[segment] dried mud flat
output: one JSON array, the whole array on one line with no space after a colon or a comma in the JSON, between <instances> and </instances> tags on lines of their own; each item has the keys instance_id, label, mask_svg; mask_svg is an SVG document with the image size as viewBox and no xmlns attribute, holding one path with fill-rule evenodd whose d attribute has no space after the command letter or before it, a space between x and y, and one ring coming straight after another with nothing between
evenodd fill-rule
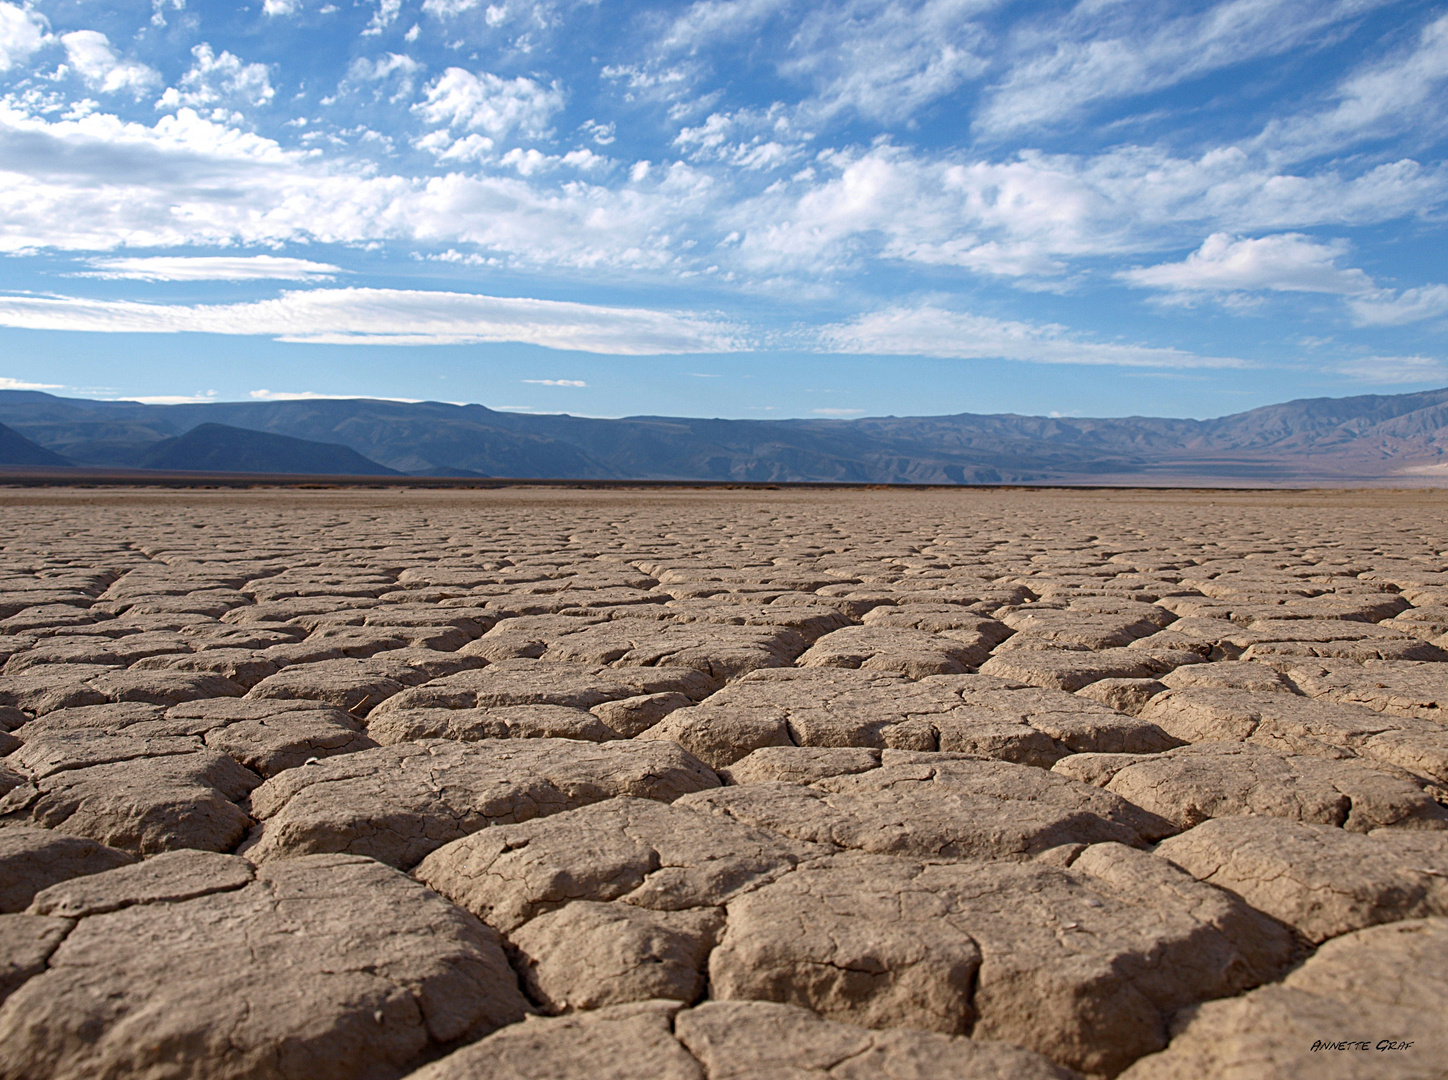
<instances>
[{"instance_id":1,"label":"dried mud flat","mask_svg":"<svg viewBox=\"0 0 1448 1080\"><path fill-rule=\"evenodd\" d=\"M1448 497L1435 493L518 491L8 492L0 506L0 1078L334 1078L338 1080L743 1080L747 1078L1448 1077Z\"/></svg>"}]
</instances>

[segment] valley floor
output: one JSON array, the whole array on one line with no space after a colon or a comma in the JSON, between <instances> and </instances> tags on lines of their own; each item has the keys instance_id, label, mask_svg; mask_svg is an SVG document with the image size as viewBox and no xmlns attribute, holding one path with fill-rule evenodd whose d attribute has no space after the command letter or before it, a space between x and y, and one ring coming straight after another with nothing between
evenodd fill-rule
<instances>
[{"instance_id":1,"label":"valley floor","mask_svg":"<svg viewBox=\"0 0 1448 1080\"><path fill-rule=\"evenodd\" d=\"M98 1077L639 1080L1062 1078L1448 1077L1448 535L1448 492L601 490L172 491L74 488L0 491L0 1080Z\"/></svg>"}]
</instances>

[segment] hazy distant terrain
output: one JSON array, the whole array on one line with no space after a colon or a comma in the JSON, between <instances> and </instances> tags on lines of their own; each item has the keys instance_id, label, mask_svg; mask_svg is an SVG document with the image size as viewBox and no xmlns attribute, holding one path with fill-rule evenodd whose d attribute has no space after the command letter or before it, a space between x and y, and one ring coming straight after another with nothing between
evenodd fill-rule
<instances>
[{"instance_id":1,"label":"hazy distant terrain","mask_svg":"<svg viewBox=\"0 0 1448 1080\"><path fill-rule=\"evenodd\" d=\"M1030 417L1005 414L767 421L656 417L601 419L499 412L481 406L360 399L160 405L61 398L38 392L0 392L0 422L37 447L79 466L233 471L326 472L530 478L860 482L958 484L1054 482L1327 482L1399 480L1421 483L1448 476L1448 388L1415 394L1298 400L1215 419ZM0 452L0 465L54 464L17 443L15 457ZM254 444L242 430L286 437ZM202 425L218 425L214 431L181 438Z\"/></svg>"}]
</instances>

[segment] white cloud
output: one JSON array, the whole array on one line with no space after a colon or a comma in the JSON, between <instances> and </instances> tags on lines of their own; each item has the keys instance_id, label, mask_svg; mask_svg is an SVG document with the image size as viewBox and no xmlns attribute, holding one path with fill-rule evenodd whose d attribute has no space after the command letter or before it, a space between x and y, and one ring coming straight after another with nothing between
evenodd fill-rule
<instances>
[{"instance_id":1,"label":"white cloud","mask_svg":"<svg viewBox=\"0 0 1448 1080\"><path fill-rule=\"evenodd\" d=\"M187 0L151 0L152 14L150 22L152 26L160 28L166 26L165 9L168 5L174 12L184 11ZM271 0L266 0L269 4Z\"/></svg>"},{"instance_id":2,"label":"white cloud","mask_svg":"<svg viewBox=\"0 0 1448 1080\"><path fill-rule=\"evenodd\" d=\"M507 80L488 72L474 73L452 66L425 88L425 100L413 107L428 123L483 131L495 138L503 138L515 129L528 136L538 136L544 133L552 115L564 106L563 93L557 84L548 87L522 76Z\"/></svg>"},{"instance_id":3,"label":"white cloud","mask_svg":"<svg viewBox=\"0 0 1448 1080\"><path fill-rule=\"evenodd\" d=\"M847 111L888 124L902 121L986 72L990 56L1000 45L989 41L976 17L999 5L999 0L847 0L799 6L787 0L701 0L689 6L660 36L644 63L604 68L604 77L627 78L630 89L678 99L680 112L693 112L698 104L681 98L685 87L701 82L712 51L721 43L758 39L766 48L775 41L786 44L776 63L780 77L812 88L794 109L808 127Z\"/></svg>"},{"instance_id":4,"label":"white cloud","mask_svg":"<svg viewBox=\"0 0 1448 1080\"><path fill-rule=\"evenodd\" d=\"M468 12L482 8L482 23L489 29L495 29L509 22L534 29L550 29L560 24L553 0L505 0L499 3L492 3L487 0L424 0L422 7L423 12L441 20L458 18ZM513 45L523 44L525 52L532 43L523 37L514 41ZM596 3L596 0L582 0L583 4Z\"/></svg>"},{"instance_id":5,"label":"white cloud","mask_svg":"<svg viewBox=\"0 0 1448 1080\"><path fill-rule=\"evenodd\" d=\"M388 52L374 58L362 56L356 57L348 67L346 77L338 91L349 89L348 84L377 83L390 82L394 91L388 98L389 102L395 103L410 99L413 93L415 76L423 68L420 63L408 55ZM381 86L374 88L375 97L380 99L383 92Z\"/></svg>"},{"instance_id":6,"label":"white cloud","mask_svg":"<svg viewBox=\"0 0 1448 1080\"><path fill-rule=\"evenodd\" d=\"M828 351L855 354L925 356L946 359L997 359L1046 364L1074 364L1166 368L1244 368L1252 365L1237 358L1205 356L1171 348L1090 341L1060 325L1008 321L948 309L936 304L924 303L912 306L896 306L862 316L849 322L821 328L817 335L820 346Z\"/></svg>"},{"instance_id":7,"label":"white cloud","mask_svg":"<svg viewBox=\"0 0 1448 1080\"><path fill-rule=\"evenodd\" d=\"M301 0L264 0L263 7L263 14L272 17L294 15L301 7Z\"/></svg>"},{"instance_id":8,"label":"white cloud","mask_svg":"<svg viewBox=\"0 0 1448 1080\"><path fill-rule=\"evenodd\" d=\"M223 103L261 106L271 101L275 92L270 83L267 66L261 63L245 63L227 50L216 56L209 43L202 43L192 48L194 64L183 76L178 87L167 88L157 107L174 108L178 105L200 107Z\"/></svg>"},{"instance_id":9,"label":"white cloud","mask_svg":"<svg viewBox=\"0 0 1448 1080\"><path fill-rule=\"evenodd\" d=\"M646 65L607 65L599 69L600 76L608 80L624 82L629 91L624 95L626 101L633 101L639 92L644 92L652 96L671 98L680 96L691 79L689 72L679 67L660 68Z\"/></svg>"},{"instance_id":10,"label":"white cloud","mask_svg":"<svg viewBox=\"0 0 1448 1080\"><path fill-rule=\"evenodd\" d=\"M367 27L363 31L363 36L374 36L379 35L397 20L401 7L401 0L377 0L378 7Z\"/></svg>"},{"instance_id":11,"label":"white cloud","mask_svg":"<svg viewBox=\"0 0 1448 1080\"><path fill-rule=\"evenodd\" d=\"M380 81L398 73L408 77L417 72L421 65L414 59L408 55L388 52L374 59L363 57L356 57L348 67L347 78L355 80Z\"/></svg>"},{"instance_id":12,"label":"white cloud","mask_svg":"<svg viewBox=\"0 0 1448 1080\"><path fill-rule=\"evenodd\" d=\"M1358 326L1397 326L1448 315L1448 285L1433 284L1396 292L1386 290L1376 294L1352 299L1348 303Z\"/></svg>"},{"instance_id":13,"label":"white cloud","mask_svg":"<svg viewBox=\"0 0 1448 1080\"><path fill-rule=\"evenodd\" d=\"M23 391L44 391L64 388L62 384L48 384L19 380L9 377L0 377L0 390Z\"/></svg>"},{"instance_id":14,"label":"white cloud","mask_svg":"<svg viewBox=\"0 0 1448 1080\"><path fill-rule=\"evenodd\" d=\"M334 265L293 258L259 255L255 256L165 256L92 259L91 264L95 269L76 276L155 281L204 281L281 280L308 281L329 279L343 271Z\"/></svg>"},{"instance_id":15,"label":"white cloud","mask_svg":"<svg viewBox=\"0 0 1448 1080\"><path fill-rule=\"evenodd\" d=\"M215 390L189 395L156 395L128 397L114 400L132 401L149 405L201 404L216 401L217 395Z\"/></svg>"},{"instance_id":16,"label":"white cloud","mask_svg":"<svg viewBox=\"0 0 1448 1080\"><path fill-rule=\"evenodd\" d=\"M522 383L559 387L566 387L583 388L588 386L587 382L580 380L556 379L522 379Z\"/></svg>"},{"instance_id":17,"label":"white cloud","mask_svg":"<svg viewBox=\"0 0 1448 1080\"><path fill-rule=\"evenodd\" d=\"M1408 130L1426 131L1442 125L1444 81L1448 79L1448 15L1442 15L1424 27L1413 46L1385 60L1365 67L1346 78L1335 91L1336 107L1298 115L1269 124L1258 141L1274 153L1286 157L1308 157L1331 153L1358 142L1380 139Z\"/></svg>"},{"instance_id":18,"label":"white cloud","mask_svg":"<svg viewBox=\"0 0 1448 1080\"><path fill-rule=\"evenodd\" d=\"M810 411L815 414L829 417L846 418L861 415L867 410L852 408L815 408Z\"/></svg>"},{"instance_id":19,"label":"white cloud","mask_svg":"<svg viewBox=\"0 0 1448 1080\"><path fill-rule=\"evenodd\" d=\"M557 160L533 148L525 150L515 147L504 154L500 160L501 164L513 167L522 176L530 176L540 171Z\"/></svg>"},{"instance_id":20,"label":"white cloud","mask_svg":"<svg viewBox=\"0 0 1448 1080\"><path fill-rule=\"evenodd\" d=\"M441 18L454 17L465 12L481 6L486 0L423 0L422 9L425 13Z\"/></svg>"},{"instance_id":21,"label":"white cloud","mask_svg":"<svg viewBox=\"0 0 1448 1080\"><path fill-rule=\"evenodd\" d=\"M1379 165L1355 177L1328 171L1302 176L1280 173L1233 147L1191 159L1174 157L1159 148L1123 147L1094 156L1021 152L1005 160L956 161L922 156L885 143L863 152L820 153L816 167L822 175L802 183L775 186L721 210L721 228L740 233L738 258L751 271L831 272L871 257L931 265L955 265L996 274L1044 274L1065 268L1066 259L1158 250L1173 237L1185 242L1198 224L1233 233L1330 224L1363 224L1417 214L1448 199L1448 174L1407 161Z\"/></svg>"},{"instance_id":22,"label":"white cloud","mask_svg":"<svg viewBox=\"0 0 1448 1080\"><path fill-rule=\"evenodd\" d=\"M1344 362L1336 367L1337 373L1356 379L1376 384L1448 383L1448 364L1437 358L1422 356L1388 356L1367 357Z\"/></svg>"},{"instance_id":23,"label":"white cloud","mask_svg":"<svg viewBox=\"0 0 1448 1080\"><path fill-rule=\"evenodd\" d=\"M31 55L40 49L47 39L48 24L43 15L12 3L0 2L0 72L9 70L12 66L25 63Z\"/></svg>"},{"instance_id":24,"label":"white cloud","mask_svg":"<svg viewBox=\"0 0 1448 1080\"><path fill-rule=\"evenodd\" d=\"M610 164L610 159L598 154L587 148L581 148L569 152L556 159L562 164L583 171L591 171L606 167Z\"/></svg>"},{"instance_id":25,"label":"white cloud","mask_svg":"<svg viewBox=\"0 0 1448 1080\"><path fill-rule=\"evenodd\" d=\"M1255 239L1235 237L1224 232L1210 235L1197 250L1182 261L1123 271L1117 276L1134 285L1181 292L1204 291L1235 292L1265 290L1332 294L1352 296L1377 292L1371 278L1360 269L1339 267L1336 261L1347 253L1347 245L1340 241L1321 243L1299 233L1279 234Z\"/></svg>"},{"instance_id":26,"label":"white cloud","mask_svg":"<svg viewBox=\"0 0 1448 1080\"><path fill-rule=\"evenodd\" d=\"M1301 234L1283 234L1248 240L1220 232L1211 236L1184 261L1122 271L1116 276L1134 285L1159 289L1189 298L1195 293L1225 293L1237 295L1264 290L1329 294L1344 296L1356 326L1397 326L1448 315L1448 285L1432 284L1396 292L1378 287L1363 270L1336 265L1348 250L1343 241L1319 242Z\"/></svg>"},{"instance_id":27,"label":"white cloud","mask_svg":"<svg viewBox=\"0 0 1448 1080\"><path fill-rule=\"evenodd\" d=\"M416 146L431 153L441 162L456 162L479 161L489 158L495 145L493 140L476 132L454 140L446 129L438 129L416 140Z\"/></svg>"},{"instance_id":28,"label":"white cloud","mask_svg":"<svg viewBox=\"0 0 1448 1080\"><path fill-rule=\"evenodd\" d=\"M436 248L459 246L504 265L689 272L715 268L745 282L837 274L877 261L960 268L1019 280L1030 287L1071 270L1073 260L1152 252L1199 243L1207 233L1271 233L1329 225L1365 225L1428 212L1448 201L1448 171L1405 161L1296 175L1269 168L1262 158L1231 147L1187 159L1160 148L1121 147L1096 155L1021 153L999 160L929 154L880 143L863 150L824 152L790 178L667 160L619 167L603 158L520 152L512 160L530 175L469 167L504 151L487 131L543 126L562 97L530 80L496 80L515 101L506 108L487 97L487 81L455 68L459 81L433 83L435 119L457 125L427 133L414 144L459 170L442 176L400 174L353 159L328 159L319 151L299 151L184 107L147 127L98 110L57 117L0 98L0 252L52 248L79 250L400 241ZM725 141L744 146L749 140L732 129Z\"/></svg>"},{"instance_id":29,"label":"white cloud","mask_svg":"<svg viewBox=\"0 0 1448 1080\"><path fill-rule=\"evenodd\" d=\"M592 137L595 144L605 146L614 142L616 138L616 126L614 122L604 123L590 119L582 123L579 129Z\"/></svg>"},{"instance_id":30,"label":"white cloud","mask_svg":"<svg viewBox=\"0 0 1448 1080\"><path fill-rule=\"evenodd\" d=\"M805 127L822 124L846 111L885 124L903 123L970 84L995 76L972 117L977 130L1000 135L1064 121L1099 103L1151 93L1249 61L1330 43L1365 12L1393 0L1239 0L1191 5L1132 5L1113 0L1081 0L1065 14L1052 4L1033 19L1029 5L1002 28L998 13L1002 0L826 0L809 6L782 0L698 0L666 27L643 62L605 67L604 77L628 77L630 88L683 100L684 88L699 86L709 74L713 51L722 43L754 41L762 58L774 57L780 77L811 89L794 107Z\"/></svg>"},{"instance_id":31,"label":"white cloud","mask_svg":"<svg viewBox=\"0 0 1448 1080\"><path fill-rule=\"evenodd\" d=\"M755 34L765 21L789 6L790 0L697 0L670 24L661 41L661 46L668 50L695 51L717 42L733 40ZM449 2L449 0L428 0L428 2Z\"/></svg>"},{"instance_id":32,"label":"white cloud","mask_svg":"<svg viewBox=\"0 0 1448 1080\"><path fill-rule=\"evenodd\" d=\"M331 400L355 400L358 395L347 395L331 394L308 391L294 392L275 392L268 389L257 389L248 392L248 397L254 400L265 401ZM367 396L367 400L377 400L408 403L417 403L423 399Z\"/></svg>"},{"instance_id":33,"label":"white cloud","mask_svg":"<svg viewBox=\"0 0 1448 1080\"><path fill-rule=\"evenodd\" d=\"M743 170L776 169L799 160L805 144L812 136L795 131L782 106L777 104L766 110L741 110L731 113L711 113L700 126L682 128L673 141L692 161L718 161Z\"/></svg>"},{"instance_id":34,"label":"white cloud","mask_svg":"<svg viewBox=\"0 0 1448 1080\"><path fill-rule=\"evenodd\" d=\"M991 0L926 0L921 4L892 0L852 0L834 7L810 7L790 41L790 58L781 63L780 71L785 77L813 83L814 97L802 103L801 112L813 123L846 109L886 123L900 122L986 72L994 45L973 18L997 5Z\"/></svg>"},{"instance_id":35,"label":"white cloud","mask_svg":"<svg viewBox=\"0 0 1448 1080\"><path fill-rule=\"evenodd\" d=\"M1148 6L1082 0L1066 18L1044 14L1036 26L1017 28L1009 70L987 99L975 120L977 128L997 134L1063 121L1097 102L1146 94L1243 62L1306 46L1336 25L1390 0L1228 0L1189 14L1170 15L1171 6Z\"/></svg>"},{"instance_id":36,"label":"white cloud","mask_svg":"<svg viewBox=\"0 0 1448 1080\"><path fill-rule=\"evenodd\" d=\"M409 290L342 288L289 292L276 299L225 305L168 305L32 294L0 296L0 325L22 328L113 333L204 333L269 336L282 341L306 343L396 345L520 342L552 348L624 355L737 351L741 346L736 329L705 317L635 308L617 308L568 302Z\"/></svg>"},{"instance_id":37,"label":"white cloud","mask_svg":"<svg viewBox=\"0 0 1448 1080\"><path fill-rule=\"evenodd\" d=\"M498 265L500 260L487 258L476 253L463 254L455 249L449 249L439 253L432 253L421 255L414 254L414 258L423 261L450 263L469 266Z\"/></svg>"},{"instance_id":38,"label":"white cloud","mask_svg":"<svg viewBox=\"0 0 1448 1080\"><path fill-rule=\"evenodd\" d=\"M29 114L0 98L0 197L8 212L0 217L0 252L47 248L102 251L124 246L158 248L294 242L359 243L397 238L430 246L471 245L484 255L521 264L584 267L666 268L677 264L683 222L703 215L715 192L708 179L683 166L672 167L647 188L616 191L575 180L543 187L513 175L405 176L326 164L311 152L286 150L276 142L182 109L148 127L99 112L57 120Z\"/></svg>"},{"instance_id":39,"label":"white cloud","mask_svg":"<svg viewBox=\"0 0 1448 1080\"><path fill-rule=\"evenodd\" d=\"M548 155L534 148L513 147L496 159L498 164L513 168L521 177L529 177L561 166L584 172L591 172L606 168L611 160L586 148L577 149L562 155ZM433 154L440 163L479 161L491 159L495 144L491 138L474 133L455 140L444 128L429 133L415 141L416 146Z\"/></svg>"},{"instance_id":40,"label":"white cloud","mask_svg":"<svg viewBox=\"0 0 1448 1080\"><path fill-rule=\"evenodd\" d=\"M121 59L112 47L106 35L92 30L80 30L61 35L60 40L66 48L68 61L90 88L107 93L130 91L138 97L147 90L161 83L160 73L141 63Z\"/></svg>"}]
</instances>

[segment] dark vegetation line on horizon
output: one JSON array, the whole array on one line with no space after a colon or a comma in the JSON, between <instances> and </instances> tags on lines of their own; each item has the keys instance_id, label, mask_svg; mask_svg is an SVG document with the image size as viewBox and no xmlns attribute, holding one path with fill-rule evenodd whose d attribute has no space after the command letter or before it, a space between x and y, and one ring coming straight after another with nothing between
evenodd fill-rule
<instances>
[{"instance_id":1,"label":"dark vegetation line on horizon","mask_svg":"<svg viewBox=\"0 0 1448 1080\"><path fill-rule=\"evenodd\" d=\"M1107 491L1237 493L1265 492L1304 493L1323 490L1320 486L1175 484L1155 486L1107 483L973 484L949 484L801 481L760 482L691 480L591 480L571 478L512 478L416 477L401 475L254 474L230 472L131 470L109 472L73 466L60 469L0 465L0 490L27 488L73 488L209 490L323 490L480 491L510 489L535 489L595 491L835 491L858 492L879 491L921 493L949 491L964 494L993 491L1078 492Z\"/></svg>"},{"instance_id":2,"label":"dark vegetation line on horizon","mask_svg":"<svg viewBox=\"0 0 1448 1080\"><path fill-rule=\"evenodd\" d=\"M1241 487L1402 481L1410 486L1448 481L1448 388L1411 394L1304 399L1210 420L1133 417L1116 419L962 414L932 417L879 417L848 420L715 420L673 417L591 418L498 412L482 406L342 399L161 405L62 398L34 391L0 391L0 465L58 469L68 474L150 476L196 473L453 481L755 485L771 484L988 486Z\"/></svg>"}]
</instances>

